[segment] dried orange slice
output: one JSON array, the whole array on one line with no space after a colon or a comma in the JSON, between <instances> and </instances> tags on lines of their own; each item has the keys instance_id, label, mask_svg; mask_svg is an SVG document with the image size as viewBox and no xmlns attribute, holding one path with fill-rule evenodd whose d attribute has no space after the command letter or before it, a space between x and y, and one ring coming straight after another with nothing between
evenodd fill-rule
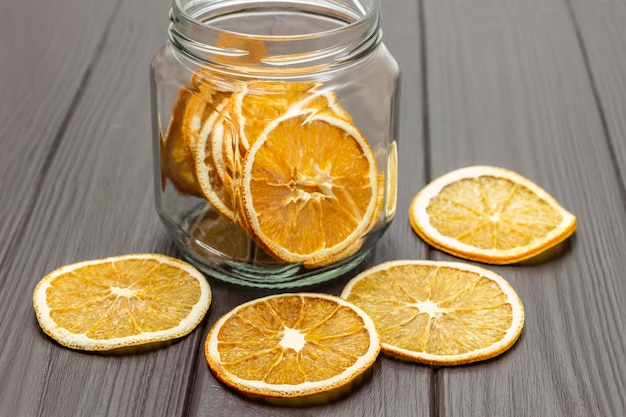
<instances>
[{"instance_id":1,"label":"dried orange slice","mask_svg":"<svg viewBox=\"0 0 626 417\"><path fill-rule=\"evenodd\" d=\"M227 182L231 181L235 174L236 168L240 165L241 157L241 153L238 147L238 136L233 122L230 117L231 115L229 112L232 106L223 111L214 128L216 132L212 135L211 148L212 157L215 162L218 174L223 181Z\"/></svg>"},{"instance_id":2,"label":"dried orange slice","mask_svg":"<svg viewBox=\"0 0 626 417\"><path fill-rule=\"evenodd\" d=\"M385 201L385 216L387 219L391 219L395 216L397 204L397 145L396 141L393 141L390 146L387 162L387 166L388 178L385 184L386 186L385 191L387 199Z\"/></svg>"},{"instance_id":3,"label":"dried orange slice","mask_svg":"<svg viewBox=\"0 0 626 417\"><path fill-rule=\"evenodd\" d=\"M252 146L246 158L243 173L243 203L249 226L255 240L276 258L289 262L305 262L315 264L342 252L363 235L371 224L378 207L378 173L374 154L368 143L355 126L341 118L302 110L272 121Z\"/></svg>"},{"instance_id":4,"label":"dried orange slice","mask_svg":"<svg viewBox=\"0 0 626 417\"><path fill-rule=\"evenodd\" d=\"M184 115L181 128L187 149L190 154L194 155L196 147L206 123L216 112L220 108L224 106L223 103L230 97L232 93L220 90L214 85L207 80L203 80L203 84L197 84L192 91L193 93L187 97Z\"/></svg>"},{"instance_id":5,"label":"dried orange slice","mask_svg":"<svg viewBox=\"0 0 626 417\"><path fill-rule=\"evenodd\" d=\"M253 253L251 241L246 233L238 226L227 219L218 212L208 207L200 213L190 225L187 231L189 235L188 244L196 251L201 254L203 258L212 259L216 262L223 261L224 256L235 260L246 261L252 259Z\"/></svg>"},{"instance_id":6,"label":"dried orange slice","mask_svg":"<svg viewBox=\"0 0 626 417\"><path fill-rule=\"evenodd\" d=\"M215 160L216 155L212 151L215 142L222 143L224 136L231 133L226 121L231 104L229 100L223 101L205 122L198 136L195 152L195 160L196 176L201 190L206 200L210 202L214 208L227 218L234 222L237 213L234 208L232 177L226 172L223 160Z\"/></svg>"},{"instance_id":7,"label":"dried orange slice","mask_svg":"<svg viewBox=\"0 0 626 417\"><path fill-rule=\"evenodd\" d=\"M343 290L341 297L357 305L372 317L381 335L383 352L408 360L435 365L454 365L484 360L497 356L510 348L520 336L524 322L524 311L522 303L514 290L504 278L484 268L463 263L423 261L389 261L369 269L352 279Z\"/></svg>"},{"instance_id":8,"label":"dried orange slice","mask_svg":"<svg viewBox=\"0 0 626 417\"><path fill-rule=\"evenodd\" d=\"M176 190L183 194L202 197L202 193L197 181L195 165L195 148L204 123L215 111L217 106L232 94L219 89L208 81L197 77L192 77L192 87L184 87L180 89L178 98L175 104L165 140L161 150L162 169L166 177L170 179Z\"/></svg>"},{"instance_id":9,"label":"dried orange slice","mask_svg":"<svg viewBox=\"0 0 626 417\"><path fill-rule=\"evenodd\" d=\"M325 294L299 293L276 295L254 300L237 307L220 318L211 329L205 342L205 353L208 364L217 378L227 385L251 396L269 399L297 399L318 401L325 396L332 396L360 379L375 361L380 350L380 340L373 322L361 309L337 297Z\"/></svg>"},{"instance_id":10,"label":"dried orange slice","mask_svg":"<svg viewBox=\"0 0 626 417\"><path fill-rule=\"evenodd\" d=\"M162 170L165 174L165 177L170 179L176 190L181 193L197 196L202 196L196 180L194 161L190 150L186 143L183 125L184 125L185 115L188 108L188 101L193 96L193 92L189 89L185 88L181 88L179 92L179 96L175 104L170 124L161 151Z\"/></svg>"},{"instance_id":11,"label":"dried orange slice","mask_svg":"<svg viewBox=\"0 0 626 417\"><path fill-rule=\"evenodd\" d=\"M563 241L573 233L576 227L576 218L540 187L516 173L505 169L487 166L475 166L456 170L437 178L420 191L411 203L409 214L411 224L416 233L432 246L456 256L485 263L502 264L518 262L532 257Z\"/></svg>"},{"instance_id":12,"label":"dried orange slice","mask_svg":"<svg viewBox=\"0 0 626 417\"><path fill-rule=\"evenodd\" d=\"M300 82L252 81L242 85L233 98L234 104L233 112L239 128L239 139L243 151L247 152L269 123L287 114L307 109L312 112L330 113L338 117L349 119L346 111L338 104L334 93L319 91L320 85L315 83Z\"/></svg>"},{"instance_id":13,"label":"dried orange slice","mask_svg":"<svg viewBox=\"0 0 626 417\"><path fill-rule=\"evenodd\" d=\"M33 301L37 319L43 331L59 343L69 348L96 351L103 351L164 341L179 338L189 333L200 323L208 309L211 301L211 290L205 277L191 265L177 259L157 254L135 254L81 262L64 266L46 275L35 287Z\"/></svg>"}]
</instances>

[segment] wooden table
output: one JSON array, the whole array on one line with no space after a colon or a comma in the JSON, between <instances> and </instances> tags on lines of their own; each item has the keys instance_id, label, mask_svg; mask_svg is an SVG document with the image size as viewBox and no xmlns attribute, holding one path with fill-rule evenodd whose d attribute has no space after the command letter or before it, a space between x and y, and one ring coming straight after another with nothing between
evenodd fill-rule
<instances>
[{"instance_id":1,"label":"wooden table","mask_svg":"<svg viewBox=\"0 0 626 417\"><path fill-rule=\"evenodd\" d=\"M0 28L0 302L0 416L391 416L505 416L624 417L626 412L626 0L384 0L385 41L404 71L401 106L398 215L366 265L392 259L455 260L423 243L410 228L407 212L410 200L429 180L454 168L476 164L492 164L515 170L541 185L579 218L576 234L546 257L520 265L489 267L508 279L525 303L526 325L518 344L500 358L468 366L434 368L381 357L375 365L373 377L353 393L331 404L297 410L252 403L217 382L205 362L201 347L210 325L228 309L265 293L225 285L209 277L215 297L206 319L191 335L165 348L131 356L87 354L62 348L39 330L30 299L35 284L44 274L65 263L133 252L156 252L179 256L157 217L153 203L152 160L148 70L150 58L167 37L168 0L25 0L4 2ZM314 288L337 295L348 277Z\"/></svg>"}]
</instances>

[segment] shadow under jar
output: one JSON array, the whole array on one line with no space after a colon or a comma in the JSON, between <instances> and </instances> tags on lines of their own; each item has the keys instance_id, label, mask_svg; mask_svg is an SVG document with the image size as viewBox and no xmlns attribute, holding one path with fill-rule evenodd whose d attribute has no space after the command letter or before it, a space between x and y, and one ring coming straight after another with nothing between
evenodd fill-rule
<instances>
[{"instance_id":1,"label":"shadow under jar","mask_svg":"<svg viewBox=\"0 0 626 417\"><path fill-rule=\"evenodd\" d=\"M169 39L153 58L151 70L154 135L156 207L162 221L184 256L206 274L229 282L257 287L282 288L308 285L334 278L357 266L378 241L394 217L396 209L398 66L381 40L381 0L291 0L275 1L173 0Z\"/></svg>"}]
</instances>

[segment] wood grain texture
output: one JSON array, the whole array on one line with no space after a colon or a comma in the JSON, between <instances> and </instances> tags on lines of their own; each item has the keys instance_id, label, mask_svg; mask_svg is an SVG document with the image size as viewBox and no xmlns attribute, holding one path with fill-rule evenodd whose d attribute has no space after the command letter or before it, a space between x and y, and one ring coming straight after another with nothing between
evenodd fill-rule
<instances>
[{"instance_id":1,"label":"wood grain texture","mask_svg":"<svg viewBox=\"0 0 626 417\"><path fill-rule=\"evenodd\" d=\"M0 415L37 415L40 405L39 398L46 384L42 377L47 366L48 342L41 343L42 339L34 321L30 297L35 281L41 272L42 264L35 265L38 259L43 263L53 258L45 258L25 244L25 234L33 223L34 206L43 188L44 177L50 172L50 165L67 124L67 117L79 96L90 67L114 10L114 4L102 2L79 2L70 0L53 3L28 1L6 5L3 15L0 39L0 81L3 94L0 104L0 144L2 161L0 165L0 216L3 220L0 224L0 332L3 342L0 351L0 372L5 382L0 390ZM75 17L67 14L68 9L80 15L90 15L93 21L75 21ZM44 228L46 222L41 218L36 221ZM48 238L45 246L49 246L52 241Z\"/></svg>"},{"instance_id":2,"label":"wood grain texture","mask_svg":"<svg viewBox=\"0 0 626 417\"><path fill-rule=\"evenodd\" d=\"M20 228L24 226L41 182L67 122L66 117L80 94L82 86L114 10L114 4L107 2L84 2L72 0L63 0L56 4L31 0L7 5L3 12L0 42L0 77L3 97L0 101L0 145L2 149L2 163L0 167L0 195L2 199L0 206L0 234L3 238L0 242L0 259L5 259L9 248L19 239ZM89 14L93 21L75 21L74 17L67 14L66 10L74 10L78 15Z\"/></svg>"},{"instance_id":3,"label":"wood grain texture","mask_svg":"<svg viewBox=\"0 0 626 417\"><path fill-rule=\"evenodd\" d=\"M0 354L0 373L9 384L1 384L0 416L181 416L186 408L187 385L191 379L197 358L195 354L201 334L197 332L168 348L131 356L105 356L79 353L59 347L39 330L32 309L32 291L36 282L46 273L62 264L124 253L143 252L175 253L154 211L152 187L152 159L148 72L150 59L166 35L168 4L163 3L157 16L153 2L144 2L109 3L108 16L89 25L91 19L101 19L93 5L67 5L85 19L77 28L72 24L76 18L42 16L43 28L50 19L58 25L50 28L51 36L36 39L36 48L53 47L60 55L37 65L37 71L51 68L59 73L32 72L32 77L49 77L55 80L29 93L48 101L45 107L33 107L39 117L32 120L25 114L20 120L25 129L47 129L53 121L61 131L52 151L42 151L48 165L36 190L24 180L25 191L36 194L20 235L12 241L11 256L2 263L2 337L5 341ZM81 72L65 76L66 66L79 65L82 53L88 57L81 70L90 72L87 79ZM13 168L27 180L42 174L28 172L35 168L23 162ZM5 175L2 188L17 198L20 194L19 183L12 186ZM67 93L74 103L64 108L53 100ZM23 143L35 149L51 147L50 143L33 141ZM94 38L90 45L75 42L82 37ZM64 33L68 35L51 44L47 42ZM67 63L69 51L73 48L74 61ZM9 157L4 153L3 162L15 164ZM2 132L3 144L12 139ZM88 81L82 85L73 84L82 78ZM21 152L33 153L26 145ZM11 80L3 78L4 85L8 87ZM54 67L57 58L64 66ZM12 114L17 122L21 112ZM3 237L12 233L3 229Z\"/></svg>"},{"instance_id":4,"label":"wood grain texture","mask_svg":"<svg viewBox=\"0 0 626 417\"><path fill-rule=\"evenodd\" d=\"M622 207L626 206L626 117L626 95L622 93L626 91L626 51L620 46L626 44L626 2L612 0L587 2L575 0L569 3L576 26L580 44L594 90L606 141L613 158L612 160L621 188ZM613 415L626 415L626 377L623 372L626 347L626 338L623 331L626 327L626 309L623 304L626 299L626 284L624 279L618 276L619 284L613 286L611 282L603 288L599 298L596 294L597 301L602 302L602 297L607 297L612 310L617 312L613 319L602 326L604 332L616 332L621 335L621 343L607 347L608 361L616 361L622 365L612 367L613 375L606 385L615 384L604 396L611 396L608 407Z\"/></svg>"},{"instance_id":5,"label":"wood grain texture","mask_svg":"<svg viewBox=\"0 0 626 417\"><path fill-rule=\"evenodd\" d=\"M521 296L526 308L526 326L521 338L511 351L496 360L471 366L437 370L436 380L442 383L438 414L449 416L481 415L558 416L623 415L624 381L625 367L623 323L624 283L621 272L626 267L623 256L626 242L622 232L625 226L623 203L594 94L574 25L565 2L546 0L524 2L472 0L426 1L427 68L432 175L436 176L452 169L472 164L490 164L513 169L540 184L578 217L579 225L575 235L547 256L522 265L489 267L508 279ZM432 252L435 259L453 259L438 252Z\"/></svg>"},{"instance_id":6,"label":"wood grain texture","mask_svg":"<svg viewBox=\"0 0 626 417\"><path fill-rule=\"evenodd\" d=\"M592 1L574 0L569 2L577 29L581 45L591 78L592 84L597 94L598 104L606 131L606 135L618 164L622 182L626 184L626 116L626 97L623 93L626 89L626 50L623 46L626 42L626 31L623 26L626 19L626 2L618 0L596 0Z\"/></svg>"}]
</instances>

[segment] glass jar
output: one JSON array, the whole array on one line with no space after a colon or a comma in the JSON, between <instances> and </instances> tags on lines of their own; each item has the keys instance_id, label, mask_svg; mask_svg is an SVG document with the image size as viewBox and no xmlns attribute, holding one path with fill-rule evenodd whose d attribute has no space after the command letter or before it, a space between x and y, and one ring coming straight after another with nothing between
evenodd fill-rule
<instances>
[{"instance_id":1,"label":"glass jar","mask_svg":"<svg viewBox=\"0 0 626 417\"><path fill-rule=\"evenodd\" d=\"M162 221L184 256L206 274L229 282L259 287L282 288L310 285L341 275L360 263L390 225L396 210L397 116L398 66L381 41L381 0L174 0L170 14L169 39L154 57L151 68L154 132L156 207Z\"/></svg>"}]
</instances>

